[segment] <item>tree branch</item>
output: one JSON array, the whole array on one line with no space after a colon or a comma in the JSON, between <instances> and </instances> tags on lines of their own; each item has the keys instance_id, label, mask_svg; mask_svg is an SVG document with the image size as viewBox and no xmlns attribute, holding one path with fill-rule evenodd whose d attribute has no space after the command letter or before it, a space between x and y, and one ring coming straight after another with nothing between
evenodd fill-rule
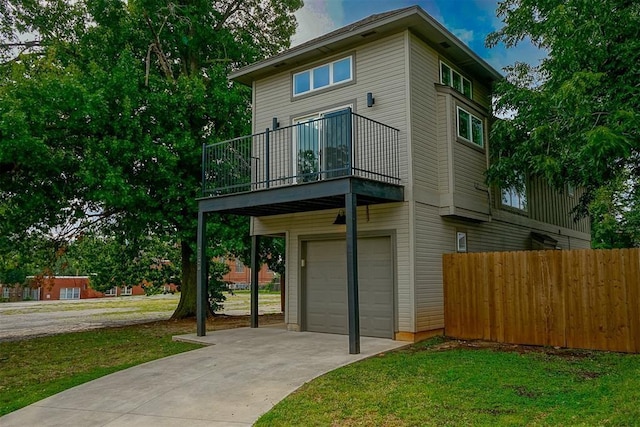
<instances>
[{"instance_id":1,"label":"tree branch","mask_svg":"<svg viewBox=\"0 0 640 427\"><path fill-rule=\"evenodd\" d=\"M150 46L156 54L163 72L167 78L173 82L175 82L175 79L169 63L162 49L161 43L159 38L159 34L154 30L152 23L146 11L145 10L144 15L145 19L154 39L153 43ZM161 27L162 29L166 22L166 18Z\"/></svg>"},{"instance_id":2,"label":"tree branch","mask_svg":"<svg viewBox=\"0 0 640 427\"><path fill-rule=\"evenodd\" d=\"M230 3L225 11L222 15L221 19L214 28L215 31L219 31L230 17L239 9L242 4L242 0L235 0Z\"/></svg>"}]
</instances>

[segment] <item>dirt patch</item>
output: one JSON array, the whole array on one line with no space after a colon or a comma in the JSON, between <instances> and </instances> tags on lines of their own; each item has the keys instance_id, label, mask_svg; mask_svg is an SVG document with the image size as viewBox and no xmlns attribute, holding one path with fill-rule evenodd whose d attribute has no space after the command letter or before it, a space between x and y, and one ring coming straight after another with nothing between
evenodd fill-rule
<instances>
[{"instance_id":1,"label":"dirt patch","mask_svg":"<svg viewBox=\"0 0 640 427\"><path fill-rule=\"evenodd\" d=\"M515 352L520 354L537 353L560 357L568 359L581 359L590 357L593 353L588 350L572 349L556 347L548 347L505 343L477 340L461 340L448 338L444 338L445 341L430 348L437 351L444 351L459 348L463 348L472 350L489 349L502 352Z\"/></svg>"},{"instance_id":2,"label":"dirt patch","mask_svg":"<svg viewBox=\"0 0 640 427\"><path fill-rule=\"evenodd\" d=\"M193 318L174 320L173 319L150 322L137 325L137 327L152 330L161 335L164 329L169 330L174 334L185 334L194 333L196 329L196 320ZM217 315L207 319L207 331L212 331L237 328L245 327L249 327L251 323L251 317L246 315ZM266 314L259 316L259 322L260 326L278 324L284 322L284 316L281 312L277 314ZM126 326L116 326L120 328Z\"/></svg>"}]
</instances>

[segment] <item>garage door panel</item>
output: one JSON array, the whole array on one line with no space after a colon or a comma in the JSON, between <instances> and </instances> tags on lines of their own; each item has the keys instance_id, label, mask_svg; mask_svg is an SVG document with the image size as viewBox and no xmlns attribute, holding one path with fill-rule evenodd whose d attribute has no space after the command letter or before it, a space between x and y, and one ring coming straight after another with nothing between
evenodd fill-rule
<instances>
[{"instance_id":1,"label":"garage door panel","mask_svg":"<svg viewBox=\"0 0 640 427\"><path fill-rule=\"evenodd\" d=\"M311 241L306 243L306 328L310 331L348 334L346 260L346 245L344 240L333 240L331 241ZM358 239L358 256L360 322L361 335L393 338L393 270L390 237Z\"/></svg>"}]
</instances>

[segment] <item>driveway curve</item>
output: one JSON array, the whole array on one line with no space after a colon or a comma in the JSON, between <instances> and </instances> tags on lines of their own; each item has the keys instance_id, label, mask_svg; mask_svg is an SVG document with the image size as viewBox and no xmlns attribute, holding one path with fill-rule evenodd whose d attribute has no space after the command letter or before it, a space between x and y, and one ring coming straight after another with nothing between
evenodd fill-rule
<instances>
[{"instance_id":1,"label":"driveway curve","mask_svg":"<svg viewBox=\"0 0 640 427\"><path fill-rule=\"evenodd\" d=\"M0 418L2 427L23 426L75 426L98 427L133 426L250 426L276 403L306 382L329 371L365 358L401 347L408 343L384 339L363 337L361 341L361 355L348 355L348 336L305 332L288 332L281 326L275 327L233 329L211 332L205 338L187 334L176 339L206 343L207 347L157 360L106 376L60 393Z\"/></svg>"}]
</instances>

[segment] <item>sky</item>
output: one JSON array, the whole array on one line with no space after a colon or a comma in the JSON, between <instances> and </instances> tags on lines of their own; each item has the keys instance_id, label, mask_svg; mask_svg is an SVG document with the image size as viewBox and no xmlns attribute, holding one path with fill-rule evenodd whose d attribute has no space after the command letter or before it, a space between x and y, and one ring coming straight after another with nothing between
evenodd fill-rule
<instances>
[{"instance_id":1,"label":"sky","mask_svg":"<svg viewBox=\"0 0 640 427\"><path fill-rule=\"evenodd\" d=\"M489 33L502 27L502 21L496 17L497 0L304 0L304 7L296 12L298 23L298 29L292 41L293 45L299 44L328 32L364 18L373 14L414 5L418 5L442 24L497 70L503 73L503 67L518 61L536 64L544 57L544 53L525 41L515 48L506 49L503 44L491 49L485 48L484 41Z\"/></svg>"}]
</instances>

